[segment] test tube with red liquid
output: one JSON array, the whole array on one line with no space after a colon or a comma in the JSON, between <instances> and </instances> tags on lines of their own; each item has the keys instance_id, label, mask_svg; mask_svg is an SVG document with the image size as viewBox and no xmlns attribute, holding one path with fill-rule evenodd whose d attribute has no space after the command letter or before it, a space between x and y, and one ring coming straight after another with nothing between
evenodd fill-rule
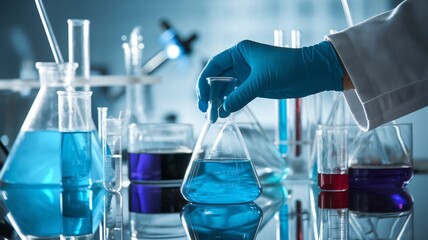
<instances>
[{"instance_id":1,"label":"test tube with red liquid","mask_svg":"<svg viewBox=\"0 0 428 240\"><path fill-rule=\"evenodd\" d=\"M318 167L318 184L321 189L327 191L343 191L349 189L348 176L348 130L346 126L334 126L320 125L317 130L317 155Z\"/></svg>"}]
</instances>

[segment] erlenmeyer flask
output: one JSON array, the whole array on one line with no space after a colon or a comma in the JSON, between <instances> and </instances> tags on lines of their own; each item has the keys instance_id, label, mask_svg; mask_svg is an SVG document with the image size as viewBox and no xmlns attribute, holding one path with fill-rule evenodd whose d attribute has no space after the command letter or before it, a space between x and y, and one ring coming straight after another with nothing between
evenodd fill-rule
<instances>
[{"instance_id":1,"label":"erlenmeyer flask","mask_svg":"<svg viewBox=\"0 0 428 240\"><path fill-rule=\"evenodd\" d=\"M181 220L188 236L188 239L194 240L213 239L225 239L248 240L252 240L256 239L257 235L263 215L262 211L258 205L254 203L227 205L209 205L188 203L183 209L181 213Z\"/></svg>"},{"instance_id":2,"label":"erlenmeyer flask","mask_svg":"<svg viewBox=\"0 0 428 240\"><path fill-rule=\"evenodd\" d=\"M256 171L261 184L271 184L280 182L286 178L287 168L287 164L281 154L275 146L273 141L270 141L265 131L256 118L250 108L246 105L243 109L236 113L235 120L237 124L248 149L251 159Z\"/></svg>"},{"instance_id":3,"label":"erlenmeyer flask","mask_svg":"<svg viewBox=\"0 0 428 240\"><path fill-rule=\"evenodd\" d=\"M221 77L207 78L210 89L210 96L207 121L204 126L196 145L181 188L181 191L186 200L197 203L218 204L229 204L250 202L256 199L261 193L261 187L247 148L240 131L234 119L234 114L230 114L228 118L220 118L215 122L217 116L223 117L222 106L225 97L232 91L235 86L235 82L234 78Z\"/></svg>"},{"instance_id":4,"label":"erlenmeyer flask","mask_svg":"<svg viewBox=\"0 0 428 240\"><path fill-rule=\"evenodd\" d=\"M60 167L61 139L61 135L58 128L58 98L57 91L64 90L65 82L65 78L67 74L74 75L75 66L66 63L62 64L48 63L36 63L36 67L39 71L40 85L40 89L26 118L0 174L1 184L48 185L60 185L62 177ZM96 133L95 126L91 118L91 148L92 160L91 169L92 183L101 183L102 179L102 155L101 146Z\"/></svg>"}]
</instances>

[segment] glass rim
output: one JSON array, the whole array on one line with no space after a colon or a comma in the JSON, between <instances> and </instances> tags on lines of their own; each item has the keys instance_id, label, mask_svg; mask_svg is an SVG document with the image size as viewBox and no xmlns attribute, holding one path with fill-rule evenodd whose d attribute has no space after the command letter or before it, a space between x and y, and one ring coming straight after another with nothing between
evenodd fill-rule
<instances>
[{"instance_id":1,"label":"glass rim","mask_svg":"<svg viewBox=\"0 0 428 240\"><path fill-rule=\"evenodd\" d=\"M58 96L75 96L88 97L92 95L92 91L57 91Z\"/></svg>"},{"instance_id":2,"label":"glass rim","mask_svg":"<svg viewBox=\"0 0 428 240\"><path fill-rule=\"evenodd\" d=\"M336 125L322 124L318 124L317 126L317 130L322 129L344 129L348 128L350 129L357 128L363 131L358 125L354 124L340 124ZM389 122L381 125L373 129L369 130L370 131L371 131L382 128L389 127L399 126L412 127L413 125L413 124L409 122L399 123L393 123Z\"/></svg>"},{"instance_id":3,"label":"glass rim","mask_svg":"<svg viewBox=\"0 0 428 240\"><path fill-rule=\"evenodd\" d=\"M187 127L193 128L193 124L187 123L133 123L128 127L141 128L150 128L167 127L178 127L189 128Z\"/></svg>"},{"instance_id":4,"label":"glass rim","mask_svg":"<svg viewBox=\"0 0 428 240\"><path fill-rule=\"evenodd\" d=\"M237 78L233 77L221 76L217 76L219 77L208 77L205 79L209 82L214 81L219 81L230 82L237 81Z\"/></svg>"}]
</instances>

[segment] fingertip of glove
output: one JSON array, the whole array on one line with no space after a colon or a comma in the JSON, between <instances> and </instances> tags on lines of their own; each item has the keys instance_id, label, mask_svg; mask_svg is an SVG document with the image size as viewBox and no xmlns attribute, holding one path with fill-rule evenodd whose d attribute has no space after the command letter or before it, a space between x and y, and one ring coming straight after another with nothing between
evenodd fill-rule
<instances>
[{"instance_id":1,"label":"fingertip of glove","mask_svg":"<svg viewBox=\"0 0 428 240\"><path fill-rule=\"evenodd\" d=\"M200 111L205 113L206 112L208 107L207 103L205 103L199 100L198 103L198 107Z\"/></svg>"}]
</instances>

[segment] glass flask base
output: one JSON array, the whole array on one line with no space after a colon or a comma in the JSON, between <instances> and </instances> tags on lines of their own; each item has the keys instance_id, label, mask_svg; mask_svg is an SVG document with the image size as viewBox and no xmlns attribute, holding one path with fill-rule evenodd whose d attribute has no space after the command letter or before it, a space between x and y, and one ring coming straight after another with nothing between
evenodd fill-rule
<instances>
[{"instance_id":1,"label":"glass flask base","mask_svg":"<svg viewBox=\"0 0 428 240\"><path fill-rule=\"evenodd\" d=\"M191 170L194 171L192 179L187 179L182 188L182 192L184 196L188 201L196 203L213 204L227 204L244 203L254 201L261 193L261 189L256 178L252 164L249 160L219 160L212 159L208 160L196 160L192 163Z\"/></svg>"},{"instance_id":2,"label":"glass flask base","mask_svg":"<svg viewBox=\"0 0 428 240\"><path fill-rule=\"evenodd\" d=\"M404 187L411 179L413 175L413 168L406 166L400 167L353 167L349 168L349 181L350 187L355 188L373 188L396 187Z\"/></svg>"}]
</instances>

